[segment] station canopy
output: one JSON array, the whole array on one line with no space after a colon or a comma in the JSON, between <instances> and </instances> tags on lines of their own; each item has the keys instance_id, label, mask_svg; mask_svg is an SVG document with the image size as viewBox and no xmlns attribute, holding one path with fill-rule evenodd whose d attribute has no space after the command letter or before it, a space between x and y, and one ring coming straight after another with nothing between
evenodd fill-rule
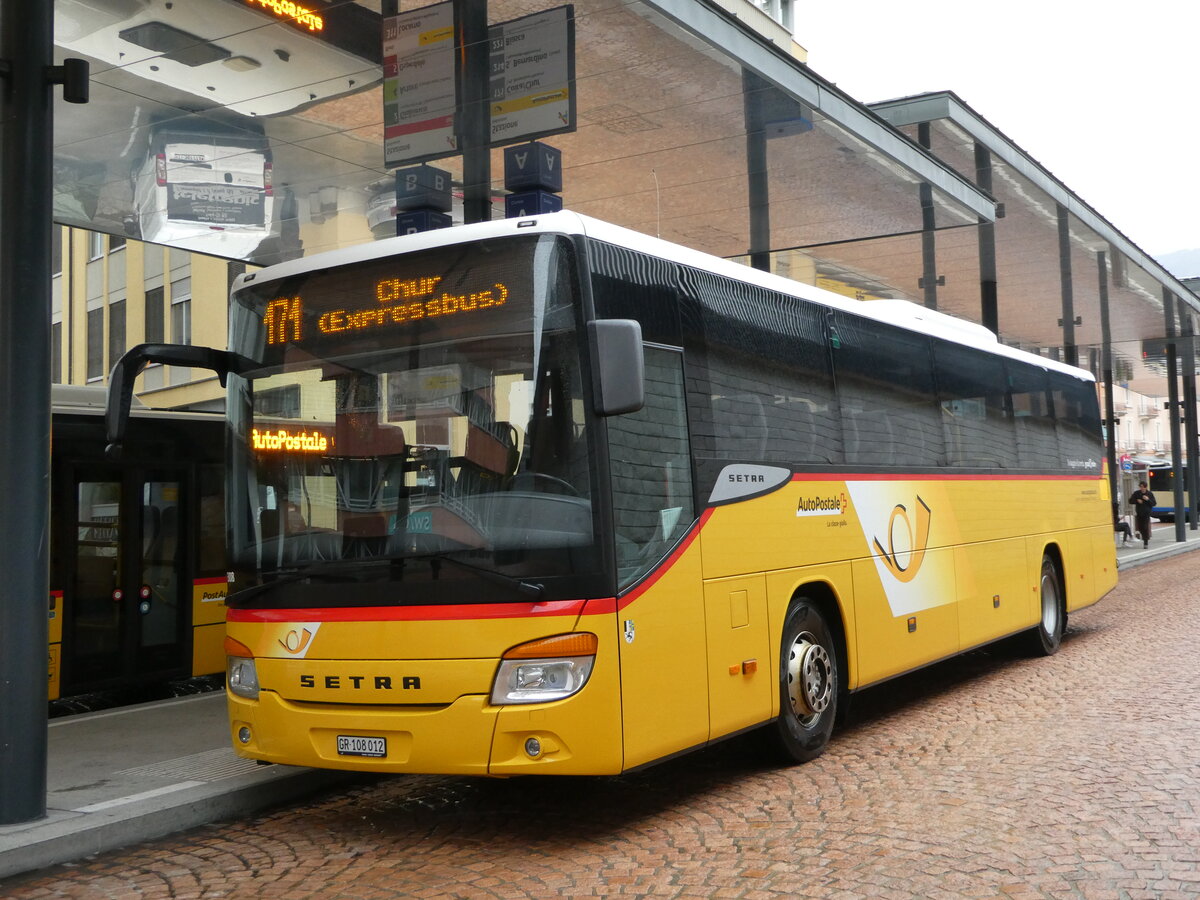
<instances>
[{"instance_id":1,"label":"station canopy","mask_svg":"<svg viewBox=\"0 0 1200 900\"><path fill-rule=\"evenodd\" d=\"M869 109L806 68L790 35L752 4L734 0L578 0L564 8L571 24L569 106L559 131L541 139L562 151L562 202L569 209L724 257L739 258L862 299L904 297L980 322L980 225L996 224L1000 334L1004 340L1051 353L1064 342L1058 319L1062 285L1052 177L997 153L992 193L977 187L972 145L982 139L947 111L915 106ZM382 26L393 12L376 0L294 3L289 0L55 0L55 58L81 57L91 61L91 102L81 106L55 101L55 221L260 265L368 241L393 233L395 166L384 160L385 128L396 128L384 106L411 83L392 76L426 65L415 57L385 58ZM1095 251L1104 247L1112 274L1113 325L1134 378L1148 374L1157 361L1141 354L1142 342L1164 335L1164 290L1195 304L1195 298L1091 212L1069 199L1079 347L1096 348L1100 341ZM564 7L544 0L486 0L492 29ZM455 116L454 94L418 87L429 96L415 129ZM503 147L492 148L490 192L497 217L504 215ZM452 154L427 160L463 187L462 157ZM400 16L446 16L451 3L406 3ZM927 147L915 139L918 120L935 122ZM999 196L1007 218L995 218ZM446 37L430 26L429 41Z\"/></svg>"}]
</instances>

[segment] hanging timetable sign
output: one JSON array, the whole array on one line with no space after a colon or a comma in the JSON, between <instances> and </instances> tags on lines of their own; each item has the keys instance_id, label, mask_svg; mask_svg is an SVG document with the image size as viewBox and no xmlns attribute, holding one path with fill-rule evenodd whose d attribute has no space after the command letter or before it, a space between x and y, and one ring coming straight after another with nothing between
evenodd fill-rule
<instances>
[{"instance_id":1,"label":"hanging timetable sign","mask_svg":"<svg viewBox=\"0 0 1200 900\"><path fill-rule=\"evenodd\" d=\"M383 27L383 52L384 148L385 164L390 167L447 156L459 152L455 130L456 83L453 2L445 2L384 18Z\"/></svg>"},{"instance_id":2,"label":"hanging timetable sign","mask_svg":"<svg viewBox=\"0 0 1200 900\"><path fill-rule=\"evenodd\" d=\"M385 16L383 26L384 163L391 168L459 153L455 114L457 92L453 2L445 2L403 13ZM575 129L574 7L566 5L489 26L489 84L490 144L498 146Z\"/></svg>"},{"instance_id":3,"label":"hanging timetable sign","mask_svg":"<svg viewBox=\"0 0 1200 900\"><path fill-rule=\"evenodd\" d=\"M574 10L571 4L494 25L490 29L490 87L491 144L497 146L575 129L574 61Z\"/></svg>"}]
</instances>

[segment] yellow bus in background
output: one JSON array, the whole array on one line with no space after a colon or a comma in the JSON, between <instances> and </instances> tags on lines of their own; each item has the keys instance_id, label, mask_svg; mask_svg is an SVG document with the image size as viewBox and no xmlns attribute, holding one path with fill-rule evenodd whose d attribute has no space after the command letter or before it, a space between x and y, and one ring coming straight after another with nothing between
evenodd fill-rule
<instances>
[{"instance_id":1,"label":"yellow bus in background","mask_svg":"<svg viewBox=\"0 0 1200 900\"><path fill-rule=\"evenodd\" d=\"M227 574L224 543L224 417L221 413L159 410L138 406L129 419L127 452L118 460L104 458L104 388L97 386L52 386L51 527L48 670L48 693L52 714L89 710L99 703L139 700L199 690L194 678L221 675L226 664L223 649Z\"/></svg>"},{"instance_id":2,"label":"yellow bus in background","mask_svg":"<svg viewBox=\"0 0 1200 900\"><path fill-rule=\"evenodd\" d=\"M752 729L762 729L786 760L805 761L820 754L850 693L1011 635L1040 655L1058 650L1069 614L1097 601L1116 584L1115 554L1095 383L1088 373L999 344L985 329L899 301L857 302L568 212L418 234L278 265L240 278L232 294L229 351L138 347L122 363L114 396L146 360L210 365L229 379L228 541L232 568L226 642L231 741L240 755L270 762L369 771L479 774L609 774L629 771Z\"/></svg>"}]
</instances>

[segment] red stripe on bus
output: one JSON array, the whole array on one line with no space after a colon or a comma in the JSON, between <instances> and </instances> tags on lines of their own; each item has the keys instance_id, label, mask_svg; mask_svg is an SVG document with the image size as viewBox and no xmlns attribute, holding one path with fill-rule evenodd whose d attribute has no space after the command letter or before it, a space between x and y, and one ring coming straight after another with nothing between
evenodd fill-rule
<instances>
[{"instance_id":1,"label":"red stripe on bus","mask_svg":"<svg viewBox=\"0 0 1200 900\"><path fill-rule=\"evenodd\" d=\"M964 473L928 474L917 475L910 473L850 473L846 474L816 473L794 473L791 480L809 482L841 482L845 483L864 481L944 481L948 480L963 481L1062 481L1066 480L1093 481L1102 479L1101 472L1093 474L1033 475L1027 474L968 474Z\"/></svg>"},{"instance_id":2,"label":"red stripe on bus","mask_svg":"<svg viewBox=\"0 0 1200 900\"><path fill-rule=\"evenodd\" d=\"M609 597L587 600L580 616L609 615L613 614L618 610L616 598Z\"/></svg>"},{"instance_id":3,"label":"red stripe on bus","mask_svg":"<svg viewBox=\"0 0 1200 900\"><path fill-rule=\"evenodd\" d=\"M411 621L458 620L472 620L550 616L579 616L587 601L583 600L566 600L538 603L441 605L431 606L272 609L228 609L226 622L288 623L297 622Z\"/></svg>"},{"instance_id":4,"label":"red stripe on bus","mask_svg":"<svg viewBox=\"0 0 1200 900\"><path fill-rule=\"evenodd\" d=\"M623 609L637 599L657 583L692 544L713 513L713 508L707 508L702 513L690 531L676 548L674 552L659 565L644 580L639 583L628 593L620 597L615 603L618 610Z\"/></svg>"}]
</instances>

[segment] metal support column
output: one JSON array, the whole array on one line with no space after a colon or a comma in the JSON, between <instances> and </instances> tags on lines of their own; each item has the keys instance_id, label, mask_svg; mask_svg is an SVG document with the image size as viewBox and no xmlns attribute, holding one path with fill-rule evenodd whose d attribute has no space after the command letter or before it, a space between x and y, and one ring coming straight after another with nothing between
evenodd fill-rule
<instances>
[{"instance_id":1,"label":"metal support column","mask_svg":"<svg viewBox=\"0 0 1200 900\"><path fill-rule=\"evenodd\" d=\"M1104 419L1106 426L1106 454L1109 486L1114 526L1120 515L1118 495L1117 444L1117 423L1115 415L1113 391L1113 372L1107 255L1104 250L1097 253L1098 283L1101 329L1101 368L1105 402Z\"/></svg>"},{"instance_id":2,"label":"metal support column","mask_svg":"<svg viewBox=\"0 0 1200 900\"><path fill-rule=\"evenodd\" d=\"M751 267L770 272L770 216L769 183L767 167L767 141L763 116L764 94L770 87L752 71L743 69L744 118L746 130L746 160L749 212L749 254Z\"/></svg>"},{"instance_id":3,"label":"metal support column","mask_svg":"<svg viewBox=\"0 0 1200 900\"><path fill-rule=\"evenodd\" d=\"M933 188L928 182L922 182L919 187L919 194L922 217L922 275L918 285L923 290L924 304L927 308L938 309L937 288L940 281L937 273L936 252L936 212L933 202ZM918 125L918 143L927 150L931 150L931 123L923 122Z\"/></svg>"},{"instance_id":4,"label":"metal support column","mask_svg":"<svg viewBox=\"0 0 1200 900\"><path fill-rule=\"evenodd\" d=\"M981 324L999 336L998 307L998 281L996 261L995 227L993 223L980 219L978 230L978 239L981 293ZM976 185L991 195L993 188L992 161L990 151L983 145L977 142L975 148Z\"/></svg>"},{"instance_id":5,"label":"metal support column","mask_svg":"<svg viewBox=\"0 0 1200 900\"><path fill-rule=\"evenodd\" d=\"M1192 312L1185 307L1181 311L1182 352L1180 357L1183 377L1183 424L1186 431L1185 444L1188 464L1186 482L1189 529L1195 531L1200 525L1200 433L1197 421L1197 400L1195 328Z\"/></svg>"},{"instance_id":6,"label":"metal support column","mask_svg":"<svg viewBox=\"0 0 1200 900\"><path fill-rule=\"evenodd\" d=\"M1175 514L1175 529L1176 541L1186 541L1186 527L1183 495L1184 491L1182 472L1182 458L1180 416L1176 314L1177 297L1164 287L1162 291L1167 341L1166 347L1167 358L1168 398L1169 412L1168 419L1170 431L1172 470L1177 475L1173 479L1173 503Z\"/></svg>"},{"instance_id":7,"label":"metal support column","mask_svg":"<svg viewBox=\"0 0 1200 900\"><path fill-rule=\"evenodd\" d=\"M491 178L489 65L490 57L488 18L488 3L480 0L454 0L454 19L458 43L459 89L458 109L463 167L463 205L464 223L491 221Z\"/></svg>"},{"instance_id":8,"label":"metal support column","mask_svg":"<svg viewBox=\"0 0 1200 900\"><path fill-rule=\"evenodd\" d=\"M1063 341L1063 361L1071 365L1078 365L1078 352L1075 342L1075 330L1076 321L1073 304L1073 281L1069 227L1069 212L1063 205L1057 204L1058 242L1059 246L1062 314L1059 323L1062 329Z\"/></svg>"},{"instance_id":9,"label":"metal support column","mask_svg":"<svg viewBox=\"0 0 1200 900\"><path fill-rule=\"evenodd\" d=\"M49 0L0 3L0 355L0 423L5 435L5 450L0 456L0 489L6 512L0 526L0 715L0 825L9 825L46 816L49 472L50 398L50 285L52 206L52 114L51 87L53 3Z\"/></svg>"}]
</instances>

